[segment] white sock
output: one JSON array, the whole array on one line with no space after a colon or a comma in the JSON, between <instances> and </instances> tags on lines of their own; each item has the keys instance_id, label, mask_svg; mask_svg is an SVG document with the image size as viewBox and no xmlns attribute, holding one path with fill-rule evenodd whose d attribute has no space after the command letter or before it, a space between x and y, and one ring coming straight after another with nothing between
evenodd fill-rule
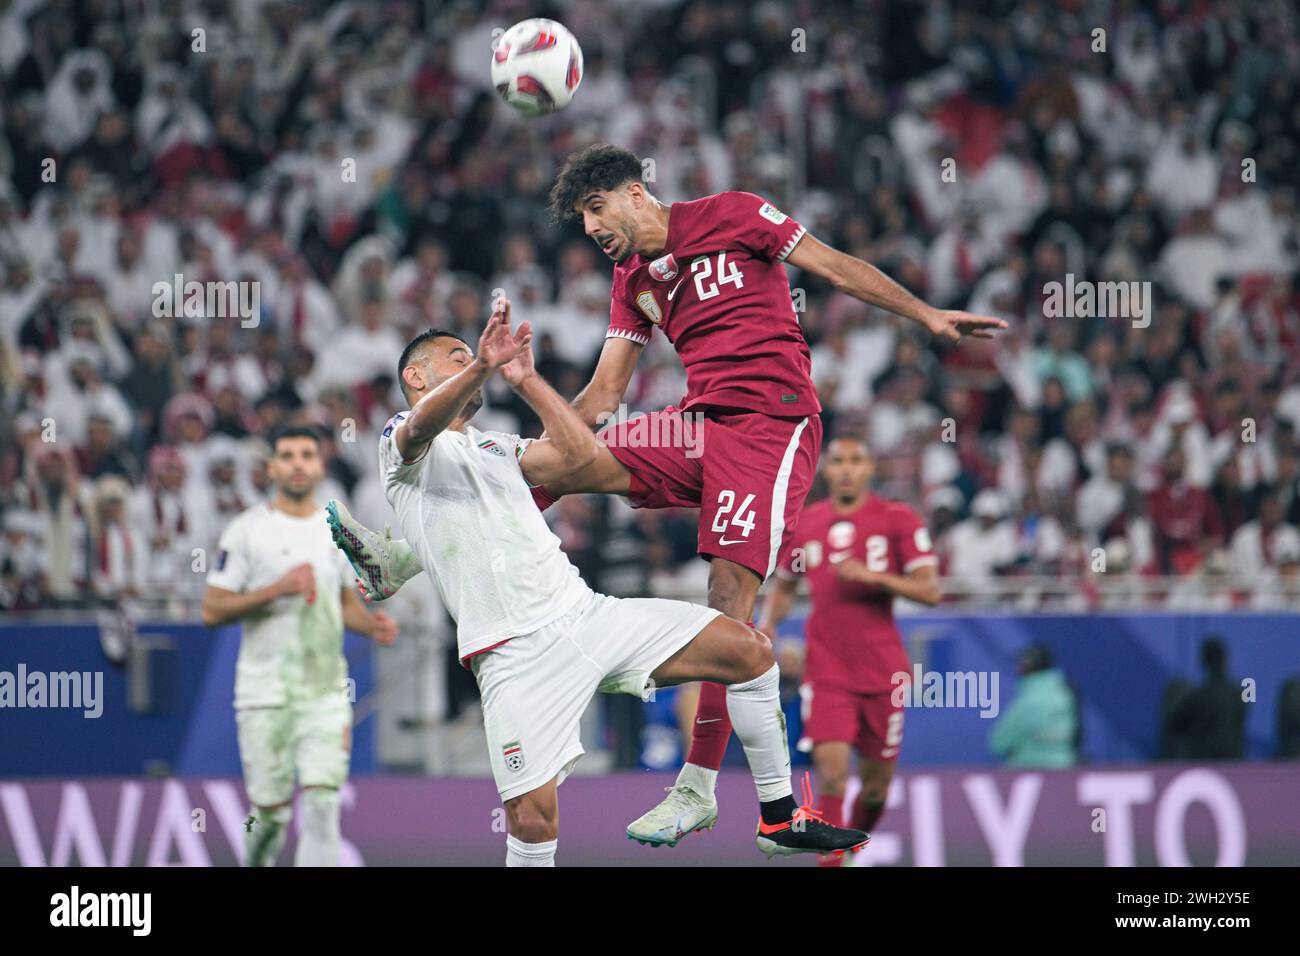
<instances>
[{"instance_id":1,"label":"white sock","mask_svg":"<svg viewBox=\"0 0 1300 956\"><path fill-rule=\"evenodd\" d=\"M688 762L684 764L677 777L677 786L688 786L696 792L710 799L714 799L718 771L693 764Z\"/></svg>"},{"instance_id":2,"label":"white sock","mask_svg":"<svg viewBox=\"0 0 1300 956\"><path fill-rule=\"evenodd\" d=\"M539 843L525 843L508 833L506 867L554 867L558 839Z\"/></svg>"},{"instance_id":3,"label":"white sock","mask_svg":"<svg viewBox=\"0 0 1300 956\"><path fill-rule=\"evenodd\" d=\"M341 846L340 817L340 797L336 789L311 788L303 790L301 804L301 828L295 858L295 866L338 866Z\"/></svg>"},{"instance_id":4,"label":"white sock","mask_svg":"<svg viewBox=\"0 0 1300 956\"><path fill-rule=\"evenodd\" d=\"M287 837L289 823L292 817L291 807L285 805L268 810L254 807L250 814L254 819L251 828L246 826L244 835L245 849L245 865L251 867L274 866Z\"/></svg>"},{"instance_id":5,"label":"white sock","mask_svg":"<svg viewBox=\"0 0 1300 956\"><path fill-rule=\"evenodd\" d=\"M755 782L760 802L768 802L792 795L790 776L791 768L786 724L779 697L779 667L774 664L767 672L749 682L727 686L727 707L734 731L741 742Z\"/></svg>"}]
</instances>

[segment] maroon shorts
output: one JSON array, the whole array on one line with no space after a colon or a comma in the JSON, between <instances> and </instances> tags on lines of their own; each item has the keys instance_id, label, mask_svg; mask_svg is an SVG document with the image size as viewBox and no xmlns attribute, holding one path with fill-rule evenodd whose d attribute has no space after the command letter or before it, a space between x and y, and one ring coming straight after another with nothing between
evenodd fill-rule
<instances>
[{"instance_id":1,"label":"maroon shorts","mask_svg":"<svg viewBox=\"0 0 1300 956\"><path fill-rule=\"evenodd\" d=\"M753 411L718 408L683 410L672 407L614 424L597 434L634 477L630 500L634 507L654 508L683 507L699 508L698 550L701 555L729 560L752 570L764 579L774 571L779 554L794 535L797 517L814 480L822 437L821 417L779 418Z\"/></svg>"},{"instance_id":2,"label":"maroon shorts","mask_svg":"<svg viewBox=\"0 0 1300 956\"><path fill-rule=\"evenodd\" d=\"M862 757L875 761L892 763L897 760L903 737L904 707L894 702L894 692L860 694L822 683L809 682L801 685L803 728L799 747L801 751L810 751L815 744L829 742L848 742Z\"/></svg>"}]
</instances>

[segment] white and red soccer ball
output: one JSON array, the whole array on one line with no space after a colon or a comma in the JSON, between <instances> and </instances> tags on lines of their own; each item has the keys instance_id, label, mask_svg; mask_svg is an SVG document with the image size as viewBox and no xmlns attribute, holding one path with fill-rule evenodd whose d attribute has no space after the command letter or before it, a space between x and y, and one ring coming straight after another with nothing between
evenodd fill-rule
<instances>
[{"instance_id":1,"label":"white and red soccer ball","mask_svg":"<svg viewBox=\"0 0 1300 956\"><path fill-rule=\"evenodd\" d=\"M570 102L583 77L583 55L578 42L562 24L548 19L535 18L519 22L503 33L494 48L490 71L492 83L500 96L511 106L530 116L540 115L560 110Z\"/></svg>"}]
</instances>

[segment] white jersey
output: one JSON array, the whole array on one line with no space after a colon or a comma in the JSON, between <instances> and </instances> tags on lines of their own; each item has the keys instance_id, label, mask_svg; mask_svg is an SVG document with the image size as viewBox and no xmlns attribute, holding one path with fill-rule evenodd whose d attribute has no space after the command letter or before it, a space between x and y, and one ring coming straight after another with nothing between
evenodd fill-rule
<instances>
[{"instance_id":1,"label":"white jersey","mask_svg":"<svg viewBox=\"0 0 1300 956\"><path fill-rule=\"evenodd\" d=\"M458 625L458 653L462 659L509 638L526 635L555 621L591 592L569 560L533 500L518 461L530 442L515 435L467 428L464 433L444 429L417 460L405 462L393 435L409 411L390 418L381 436L379 454L381 478L402 534L436 583L445 606Z\"/></svg>"},{"instance_id":2,"label":"white jersey","mask_svg":"<svg viewBox=\"0 0 1300 956\"><path fill-rule=\"evenodd\" d=\"M342 587L349 586L354 576L345 557L333 543L323 508L304 518L290 516L266 502L251 507L235 518L221 534L216 562L206 579L210 585L237 593L269 586L298 564L312 564L317 591L312 605L301 595L277 598L258 612L243 619L235 686L235 708L281 706L344 688L347 672L343 649Z\"/></svg>"}]
</instances>

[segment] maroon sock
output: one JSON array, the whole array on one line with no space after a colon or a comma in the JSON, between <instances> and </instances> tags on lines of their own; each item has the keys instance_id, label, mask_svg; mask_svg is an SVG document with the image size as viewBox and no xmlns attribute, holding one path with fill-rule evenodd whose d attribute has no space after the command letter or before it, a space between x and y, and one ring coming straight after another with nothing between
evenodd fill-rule
<instances>
[{"instance_id":1,"label":"maroon sock","mask_svg":"<svg viewBox=\"0 0 1300 956\"><path fill-rule=\"evenodd\" d=\"M882 816L885 809L885 803L866 803L860 799L855 800L852 817L849 826L854 829L870 832Z\"/></svg>"},{"instance_id":2,"label":"maroon sock","mask_svg":"<svg viewBox=\"0 0 1300 956\"><path fill-rule=\"evenodd\" d=\"M726 686L717 683L703 682L701 686L690 747L687 757L687 763L717 771L721 767L732 729L726 702Z\"/></svg>"}]
</instances>

